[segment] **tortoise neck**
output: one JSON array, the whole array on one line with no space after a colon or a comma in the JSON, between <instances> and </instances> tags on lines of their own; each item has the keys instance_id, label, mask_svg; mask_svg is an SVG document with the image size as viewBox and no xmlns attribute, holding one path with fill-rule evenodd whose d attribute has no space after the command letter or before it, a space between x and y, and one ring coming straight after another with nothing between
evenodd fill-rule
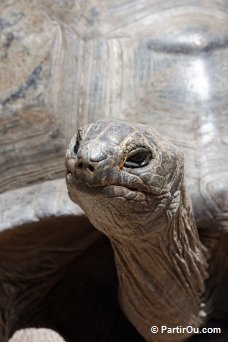
<instances>
[{"instance_id":1,"label":"tortoise neck","mask_svg":"<svg viewBox=\"0 0 228 342\"><path fill-rule=\"evenodd\" d=\"M155 325L159 326L166 325L169 327L175 327L180 325L184 327L190 325L195 326L200 324L199 311L201 302L200 298L204 291L204 281L207 275L206 251L199 239L198 233L193 216L191 205L186 195L184 187L183 187L178 208L174 214L166 215L166 221L161 230L162 234L151 234L151 238L139 243L126 244L112 242L115 254L116 263L120 286L119 293L121 305L125 313L133 324L137 327L140 333L149 341L153 336L150 332L150 326ZM172 337L176 342L181 338L181 334ZM167 335L163 335L164 340L167 341ZM156 335L158 342L160 338Z\"/></svg>"}]
</instances>

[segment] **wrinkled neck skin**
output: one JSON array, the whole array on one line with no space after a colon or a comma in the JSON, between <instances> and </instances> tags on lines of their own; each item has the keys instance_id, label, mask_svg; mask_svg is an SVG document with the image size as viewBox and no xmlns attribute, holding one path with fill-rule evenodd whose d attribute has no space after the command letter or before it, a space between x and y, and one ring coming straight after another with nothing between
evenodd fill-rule
<instances>
[{"instance_id":1,"label":"wrinkled neck skin","mask_svg":"<svg viewBox=\"0 0 228 342\"><path fill-rule=\"evenodd\" d=\"M147 341L183 341L191 334L169 334L165 333L152 334L150 330L152 326L172 328L178 326L186 327L190 325L198 328L202 322L200 315L201 297L204 291L204 281L207 275L206 270L207 266L205 249L200 242L192 212L191 204L186 195L185 187L181 186L181 191L176 192L176 196L171 203L151 225L150 232L142 238L123 240L117 236L111 240L114 251L119 281L119 299L121 307L128 318Z\"/></svg>"}]
</instances>

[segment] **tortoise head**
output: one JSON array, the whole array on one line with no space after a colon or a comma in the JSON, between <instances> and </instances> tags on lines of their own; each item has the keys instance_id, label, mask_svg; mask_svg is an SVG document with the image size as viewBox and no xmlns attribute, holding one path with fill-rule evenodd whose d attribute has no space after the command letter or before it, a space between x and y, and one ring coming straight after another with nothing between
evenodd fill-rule
<instances>
[{"instance_id":1,"label":"tortoise head","mask_svg":"<svg viewBox=\"0 0 228 342\"><path fill-rule=\"evenodd\" d=\"M96 228L100 230L113 239L129 239L147 234L151 229L151 224L158 221L165 208L169 208L170 212L174 211L176 201L183 177L183 156L175 147L166 141L152 128L139 124L107 120L101 120L78 130L77 134L73 136L66 153L66 179L70 198L75 202L80 205Z\"/></svg>"}]
</instances>

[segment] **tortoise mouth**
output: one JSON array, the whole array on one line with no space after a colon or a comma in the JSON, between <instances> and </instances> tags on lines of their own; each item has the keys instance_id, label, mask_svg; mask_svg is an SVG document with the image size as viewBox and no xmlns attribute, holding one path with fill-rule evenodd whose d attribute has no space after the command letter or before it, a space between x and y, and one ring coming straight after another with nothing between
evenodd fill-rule
<instances>
[{"instance_id":1,"label":"tortoise mouth","mask_svg":"<svg viewBox=\"0 0 228 342\"><path fill-rule=\"evenodd\" d=\"M122 195L130 194L134 194L135 196L140 193L145 195L149 193L151 191L143 189L142 188L141 190L139 186L130 186L127 184L117 184L113 183L103 184L99 184L89 183L76 178L69 172L66 176L67 180L71 185L80 191L92 194L99 194L97 193L104 195L108 197L116 197Z\"/></svg>"},{"instance_id":2,"label":"tortoise mouth","mask_svg":"<svg viewBox=\"0 0 228 342\"><path fill-rule=\"evenodd\" d=\"M138 194L145 194L145 191L142 191L141 189L130 187L124 185L116 184L111 184L103 187L101 193L102 191L102 194L106 195L109 197L115 197L127 195L131 195L131 194L135 196Z\"/></svg>"}]
</instances>

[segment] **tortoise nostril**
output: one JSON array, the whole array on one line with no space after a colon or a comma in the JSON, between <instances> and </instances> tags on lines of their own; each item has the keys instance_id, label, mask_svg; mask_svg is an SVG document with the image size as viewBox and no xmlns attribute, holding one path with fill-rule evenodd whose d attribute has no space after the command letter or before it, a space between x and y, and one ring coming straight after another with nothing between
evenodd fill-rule
<instances>
[{"instance_id":1,"label":"tortoise nostril","mask_svg":"<svg viewBox=\"0 0 228 342\"><path fill-rule=\"evenodd\" d=\"M94 171L94 167L91 165L89 165L88 168L92 173Z\"/></svg>"},{"instance_id":2,"label":"tortoise nostril","mask_svg":"<svg viewBox=\"0 0 228 342\"><path fill-rule=\"evenodd\" d=\"M94 172L95 168L92 164L85 162L78 162L76 165L77 169L82 169L86 170L87 169L91 171L92 172Z\"/></svg>"}]
</instances>

